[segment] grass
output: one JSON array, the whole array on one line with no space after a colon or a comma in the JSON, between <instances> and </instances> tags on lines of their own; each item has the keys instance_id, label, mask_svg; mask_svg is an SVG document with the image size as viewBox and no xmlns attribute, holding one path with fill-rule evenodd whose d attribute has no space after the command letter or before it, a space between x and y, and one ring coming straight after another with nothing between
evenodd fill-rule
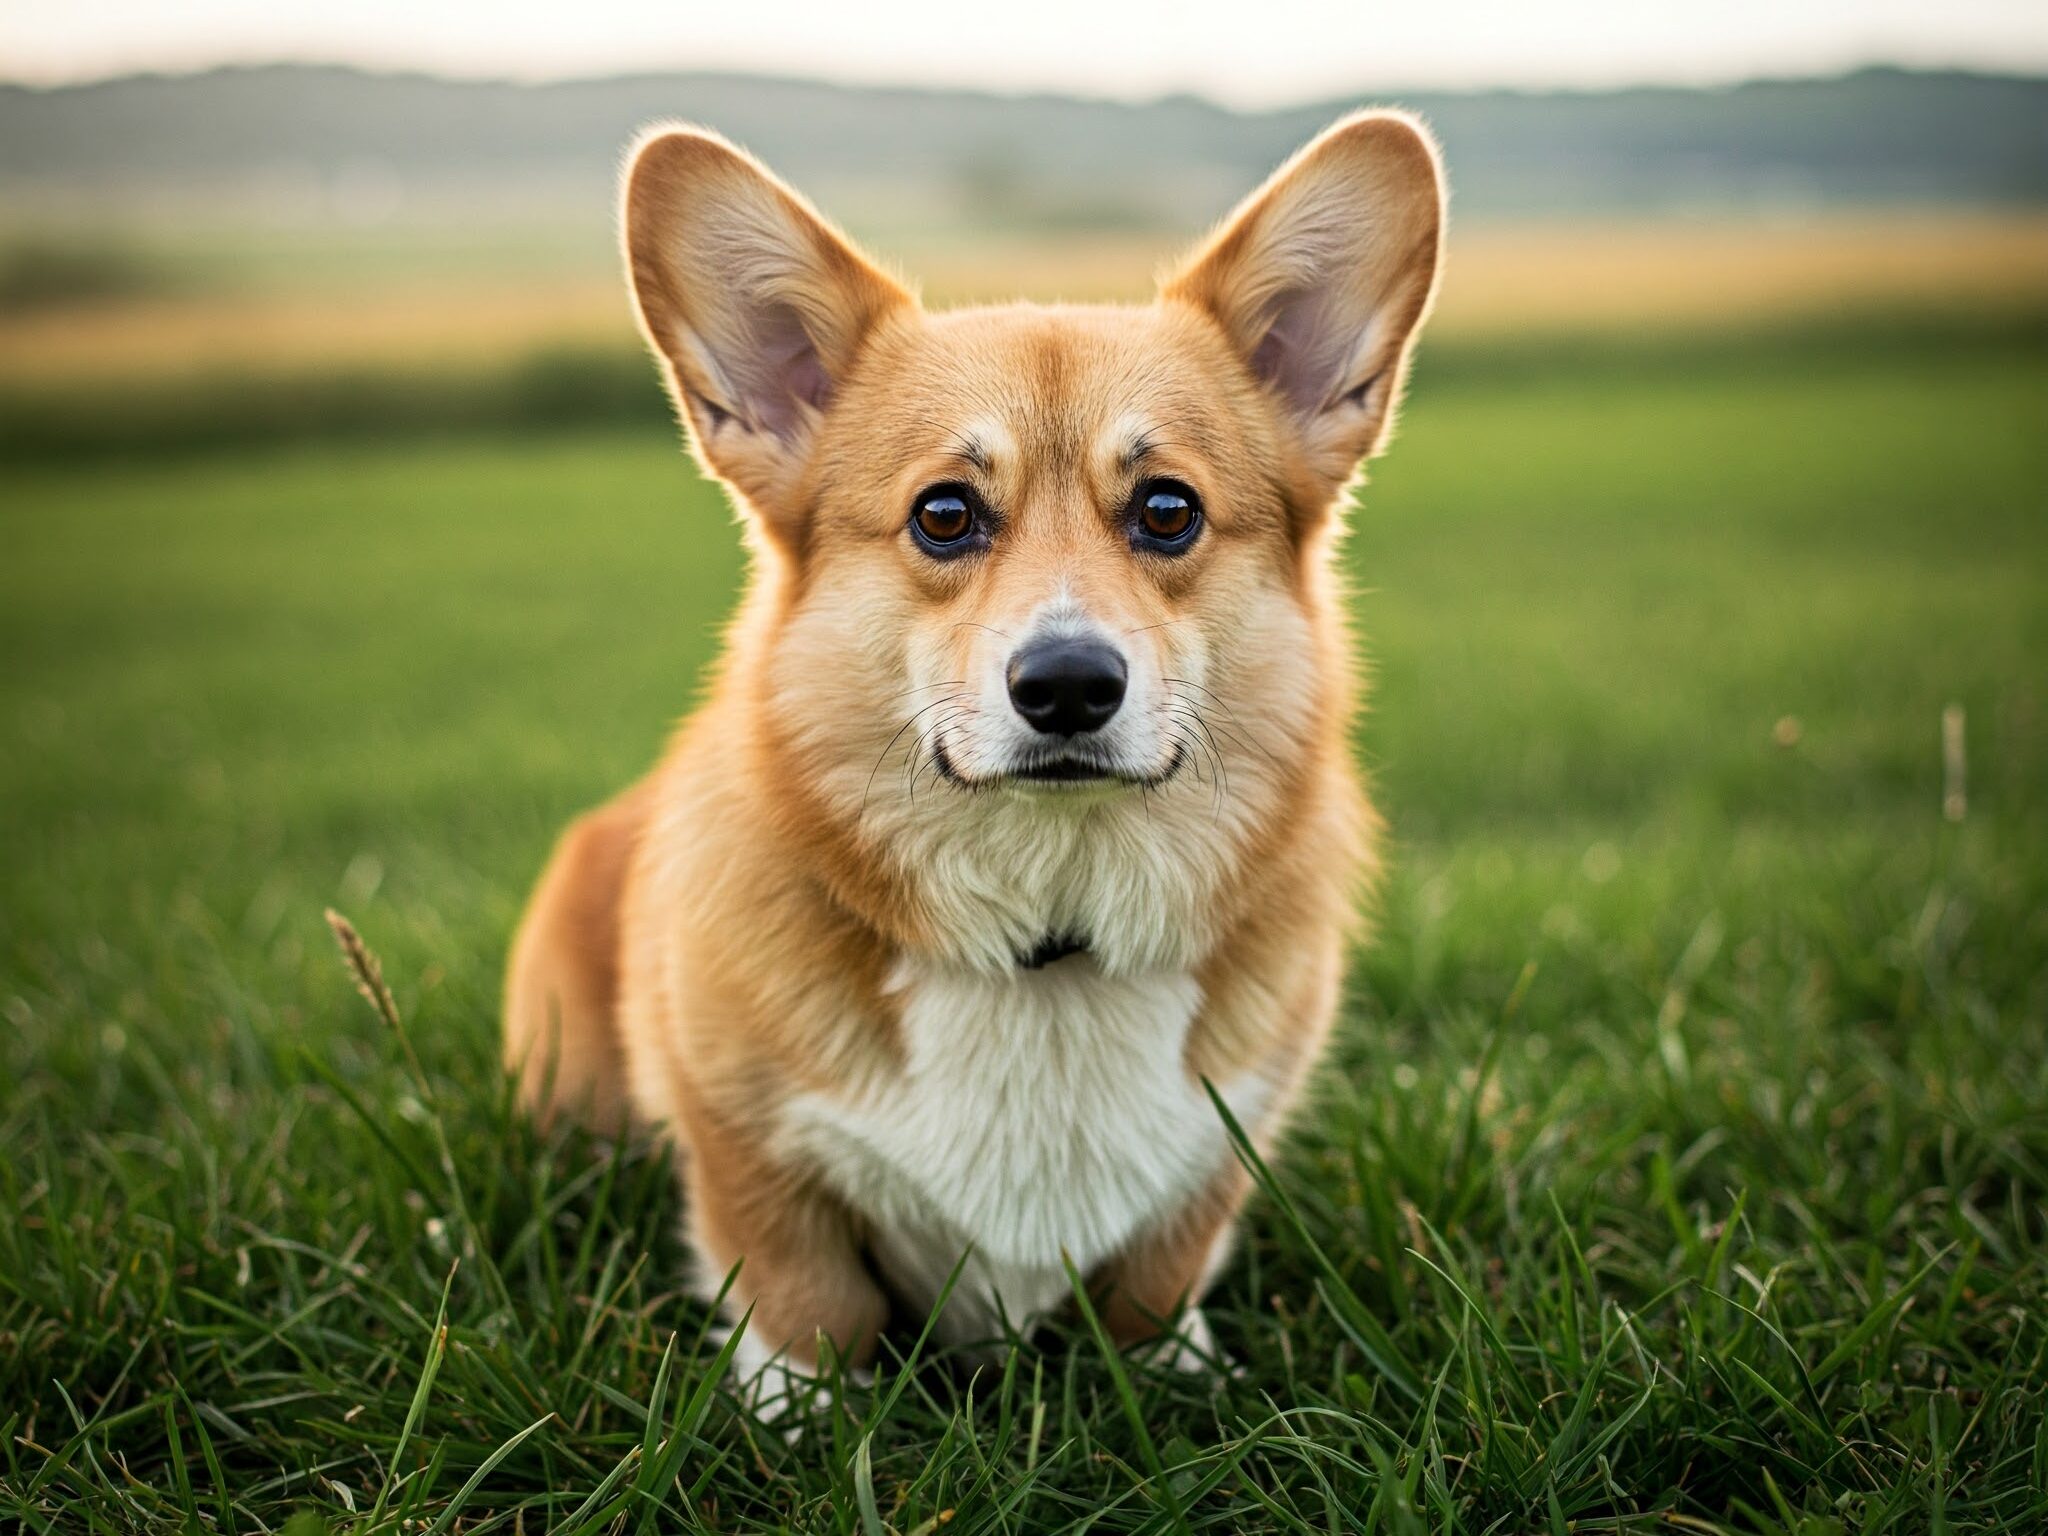
<instances>
[{"instance_id":1,"label":"grass","mask_svg":"<svg viewBox=\"0 0 2048 1536\"><path fill-rule=\"evenodd\" d=\"M1013 1531L2015 1531L2048 1517L2048 637L2042 355L1920 338L1854 352L1755 349L1695 370L1549 367L1421 385L1357 520L1352 552L1378 685L1360 743L1394 833L1378 937L1356 963L1339 1043L1210 1304L1241 1375L1213 1385L1107 1357L1085 1316L980 1371L931 1352L835 1399L795 1443L751 1421L727 1393L705 1314L678 1293L677 1198L661 1154L538 1135L512 1115L492 1067L497 976L514 911L559 821L644 765L711 654L739 561L717 501L658 430L329 447L14 471L0 514L0 1082L0 1503L23 1531ZM358 998L321 915L344 910L381 958L398 1029ZM1940 716L1966 711L1967 816L1946 821Z\"/></svg>"}]
</instances>

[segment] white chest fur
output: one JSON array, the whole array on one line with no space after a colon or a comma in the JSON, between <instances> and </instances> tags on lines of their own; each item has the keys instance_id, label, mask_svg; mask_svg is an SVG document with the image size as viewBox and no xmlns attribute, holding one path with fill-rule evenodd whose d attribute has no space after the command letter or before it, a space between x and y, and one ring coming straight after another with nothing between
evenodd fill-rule
<instances>
[{"instance_id":1,"label":"white chest fur","mask_svg":"<svg viewBox=\"0 0 2048 1536\"><path fill-rule=\"evenodd\" d=\"M807 1095L789 1103L782 1129L790 1150L815 1165L870 1226L876 1262L907 1301L927 1304L970 1244L975 1258L948 1314L949 1336L986 1337L997 1310L1019 1325L1068 1296L1062 1251L1085 1272L1179 1209L1231 1156L1215 1107L1184 1068L1184 1042L1201 1000L1197 984L1183 971L1107 977L1085 953L1037 970L992 974L933 963L906 963L896 980L902 999L902 1070L851 1095ZM1225 1091L1234 1111L1249 1124L1263 1107L1264 1094L1249 1080Z\"/></svg>"}]
</instances>

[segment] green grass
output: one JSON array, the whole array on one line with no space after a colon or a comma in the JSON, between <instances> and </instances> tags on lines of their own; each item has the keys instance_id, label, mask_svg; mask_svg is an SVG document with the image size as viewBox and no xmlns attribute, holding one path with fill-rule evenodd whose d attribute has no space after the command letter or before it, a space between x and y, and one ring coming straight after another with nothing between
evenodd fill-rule
<instances>
[{"instance_id":1,"label":"green grass","mask_svg":"<svg viewBox=\"0 0 2048 1536\"><path fill-rule=\"evenodd\" d=\"M1107 1359L1084 1318L988 1369L932 1357L841 1396L795 1444L750 1421L724 1390L703 1311L679 1296L678 1198L661 1155L536 1135L511 1113L493 1069L497 977L515 909L560 820L640 770L691 696L739 572L735 541L712 495L658 432L317 448L12 473L0 523L0 1504L23 1530L379 1530L1266 1531L2021 1531L2048 1517L2048 455L2042 356L1921 339L1886 351L1720 355L1708 369L1535 369L1421 385L1356 523L1353 557L1378 688L1361 739L1393 837L1379 936L1356 964L1340 1042L1210 1305L1242 1375L1214 1386ZM320 915L335 904L380 952L418 1062L352 990ZM1944 821L1940 711L1967 710L1968 817Z\"/></svg>"}]
</instances>

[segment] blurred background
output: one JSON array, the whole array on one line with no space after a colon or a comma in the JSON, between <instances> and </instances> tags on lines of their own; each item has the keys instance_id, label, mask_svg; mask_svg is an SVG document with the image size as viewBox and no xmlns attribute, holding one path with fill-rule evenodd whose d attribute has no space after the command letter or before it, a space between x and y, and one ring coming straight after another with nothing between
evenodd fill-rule
<instances>
[{"instance_id":1,"label":"blurred background","mask_svg":"<svg viewBox=\"0 0 2048 1536\"><path fill-rule=\"evenodd\" d=\"M1473 869L1520 889L1495 968L1512 977L1526 932L1595 932L1578 903L1627 868L1660 889L1724 870L1728 837L1747 828L1763 867L1940 826L1949 794L2034 827L2044 776L2043 423L2048 326L2048 25L2025 3L1736 5L1681 19L1585 0L1533 12L1459 0L1403 17L1275 0L1252 15L1173 4L1044 4L996 17L917 3L694 16L641 4L295 7L84 0L0 17L0 633L11 661L0 681L0 889L17 973L64 994L85 931L159 947L167 914L197 925L206 959L251 995L290 999L320 902L391 906L392 932L488 1026L499 943L555 827L641 770L692 696L741 573L721 499L682 456L618 276L612 201L621 148L650 119L691 118L752 147L938 302L1143 298L1157 268L1323 123L1361 102L1409 106L1442 136L1454 195L1449 268L1400 437L1367 492L1350 551L1379 710L1359 739L1394 827L1400 930L1422 935ZM1381 979L1423 986L1437 939ZM1944 755L1941 718L1961 717L1961 768Z\"/></svg>"},{"instance_id":2,"label":"blurred background","mask_svg":"<svg viewBox=\"0 0 2048 1536\"><path fill-rule=\"evenodd\" d=\"M1053 6L1007 29L910 2L854 22L825 6L766 8L757 22L666 20L650 7L357 7L346 18L282 17L230 0L167 11L102 0L66 8L17 8L1 26L0 212L0 454L36 460L122 448L660 420L617 277L611 198L621 148L647 121L674 116L711 124L762 155L943 303L983 298L1142 298L1156 266L1336 113L1363 102L1397 102L1425 114L1443 138L1454 186L1455 254L1430 350L1444 360L1535 338L1614 339L1903 320L1981 324L2035 311L2048 293L2048 82L2019 70L2048 63L2047 31L2019 5L1735 7L1723 21L1667 25L1583 2L1538 27L1465 0L1421 27L1367 14L1336 24L1285 3L1247 29L1179 5Z\"/></svg>"}]
</instances>

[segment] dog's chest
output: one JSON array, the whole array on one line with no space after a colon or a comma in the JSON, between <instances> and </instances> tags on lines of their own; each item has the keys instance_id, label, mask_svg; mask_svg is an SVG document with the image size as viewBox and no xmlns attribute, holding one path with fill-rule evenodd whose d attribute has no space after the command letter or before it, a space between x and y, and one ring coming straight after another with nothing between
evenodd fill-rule
<instances>
[{"instance_id":1,"label":"dog's chest","mask_svg":"<svg viewBox=\"0 0 2048 1536\"><path fill-rule=\"evenodd\" d=\"M857 1096L806 1095L790 1104L783 1130L869 1225L874 1256L892 1285L914 1304L929 1301L969 1244L977 1254L955 1326L986 1327L997 1302L1014 1323L1054 1306L1069 1293L1061 1253L1085 1271L1182 1206L1230 1155L1214 1107L1184 1068L1184 1046L1200 1001L1198 986L1184 971L1109 978L1084 954L1037 970L998 975L907 965L900 977L904 1066Z\"/></svg>"}]
</instances>

